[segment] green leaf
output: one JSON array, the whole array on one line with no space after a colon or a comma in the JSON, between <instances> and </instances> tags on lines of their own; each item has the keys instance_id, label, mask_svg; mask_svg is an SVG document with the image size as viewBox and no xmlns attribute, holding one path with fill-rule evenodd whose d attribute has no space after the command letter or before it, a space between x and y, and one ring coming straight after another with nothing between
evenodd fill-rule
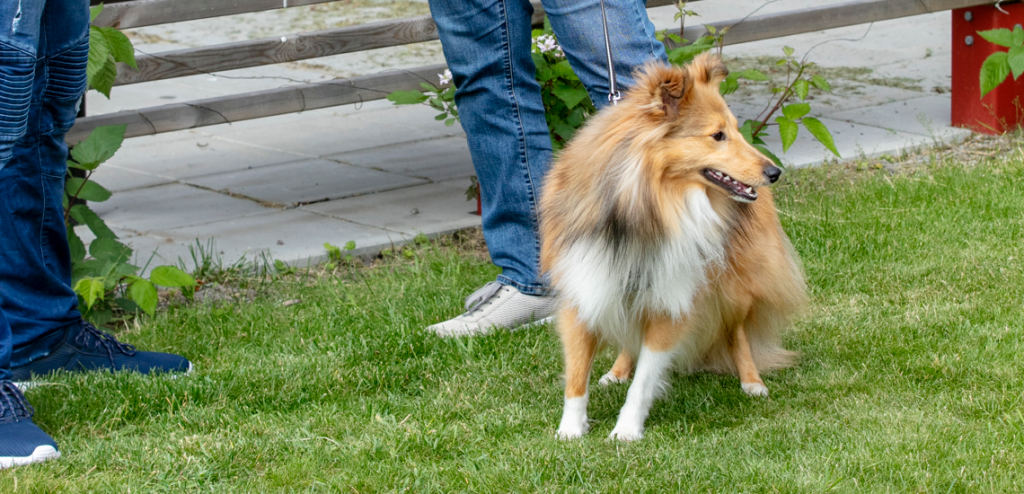
<instances>
[{"instance_id":1,"label":"green leaf","mask_svg":"<svg viewBox=\"0 0 1024 494\"><path fill-rule=\"evenodd\" d=\"M830 86L826 79L820 75L814 75L811 79L812 84L819 89L827 92L831 92Z\"/></svg>"},{"instance_id":2,"label":"green leaf","mask_svg":"<svg viewBox=\"0 0 1024 494\"><path fill-rule=\"evenodd\" d=\"M805 117L802 122L805 128L820 142L835 155L842 158L835 145L832 137L826 126L823 123L816 119L811 117Z\"/></svg>"},{"instance_id":3,"label":"green leaf","mask_svg":"<svg viewBox=\"0 0 1024 494\"><path fill-rule=\"evenodd\" d=\"M113 303L120 307L124 312L129 313L136 313L140 312L140 308L138 304L131 300L123 297L118 298L114 299Z\"/></svg>"},{"instance_id":4,"label":"green leaf","mask_svg":"<svg viewBox=\"0 0 1024 494\"><path fill-rule=\"evenodd\" d=\"M787 118L794 121L798 120L810 112L810 105L806 103L796 103L783 107L783 115Z\"/></svg>"},{"instance_id":5,"label":"green leaf","mask_svg":"<svg viewBox=\"0 0 1024 494\"><path fill-rule=\"evenodd\" d=\"M1005 80L1011 72L1007 52L996 52L991 55L984 61L979 74L981 94L982 98L989 92Z\"/></svg>"},{"instance_id":6,"label":"green leaf","mask_svg":"<svg viewBox=\"0 0 1024 494\"><path fill-rule=\"evenodd\" d=\"M1018 79L1023 72L1024 74L1024 48L1020 47L1014 47L1009 50L1007 58L1008 64L1011 70L1014 80Z\"/></svg>"},{"instance_id":7,"label":"green leaf","mask_svg":"<svg viewBox=\"0 0 1024 494\"><path fill-rule=\"evenodd\" d=\"M552 91L556 96L564 102L569 109L573 108L578 104L589 96L585 88L581 86L569 86L564 84L556 83L556 84Z\"/></svg>"},{"instance_id":8,"label":"green leaf","mask_svg":"<svg viewBox=\"0 0 1024 494\"><path fill-rule=\"evenodd\" d=\"M775 121L779 124L780 134L784 152L788 151L789 147L794 143L798 133L798 127L796 123L784 117L777 117Z\"/></svg>"},{"instance_id":9,"label":"green leaf","mask_svg":"<svg viewBox=\"0 0 1024 494\"><path fill-rule=\"evenodd\" d=\"M73 264L81 263L84 259L86 254L86 249L83 242L72 227L68 226L66 230L68 240L70 249L70 255L72 263Z\"/></svg>"},{"instance_id":10,"label":"green leaf","mask_svg":"<svg viewBox=\"0 0 1024 494\"><path fill-rule=\"evenodd\" d=\"M562 61L550 67L552 71L556 76L565 78L579 80L568 61Z\"/></svg>"},{"instance_id":11,"label":"green leaf","mask_svg":"<svg viewBox=\"0 0 1024 494\"><path fill-rule=\"evenodd\" d=\"M143 278L136 276L129 277L131 281L127 295L141 310L151 316L154 314L158 301L158 293L156 287L149 281Z\"/></svg>"},{"instance_id":12,"label":"green leaf","mask_svg":"<svg viewBox=\"0 0 1024 494\"><path fill-rule=\"evenodd\" d=\"M673 64L682 65L690 61L696 56L713 48L713 44L703 44L695 43L693 44L676 48L668 52L668 59Z\"/></svg>"},{"instance_id":13,"label":"green leaf","mask_svg":"<svg viewBox=\"0 0 1024 494\"><path fill-rule=\"evenodd\" d=\"M90 243L89 250L90 255L95 259L121 264L125 263L130 259L133 252L131 248L123 244L112 238L97 238Z\"/></svg>"},{"instance_id":14,"label":"green leaf","mask_svg":"<svg viewBox=\"0 0 1024 494\"><path fill-rule=\"evenodd\" d=\"M774 162L778 166L782 167L783 165L780 159L774 154L765 146L761 144L754 144L753 146L763 154Z\"/></svg>"},{"instance_id":15,"label":"green leaf","mask_svg":"<svg viewBox=\"0 0 1024 494\"><path fill-rule=\"evenodd\" d=\"M116 234L111 230L107 226L103 220L84 204L75 204L69 211L70 216L78 223L87 225L97 238L118 238Z\"/></svg>"},{"instance_id":16,"label":"green leaf","mask_svg":"<svg viewBox=\"0 0 1024 494\"><path fill-rule=\"evenodd\" d=\"M134 48L128 37L115 28L105 27L100 27L96 29L101 31L106 40L109 51L115 62L121 62L137 70L138 69L134 53Z\"/></svg>"},{"instance_id":17,"label":"green leaf","mask_svg":"<svg viewBox=\"0 0 1024 494\"><path fill-rule=\"evenodd\" d=\"M577 129L569 125L564 122L559 120L552 123L551 127L553 128L554 133L567 142L571 140Z\"/></svg>"},{"instance_id":18,"label":"green leaf","mask_svg":"<svg viewBox=\"0 0 1024 494\"><path fill-rule=\"evenodd\" d=\"M721 95L727 95L732 93L739 89L739 85L735 77L731 75L721 82L719 90Z\"/></svg>"},{"instance_id":19,"label":"green leaf","mask_svg":"<svg viewBox=\"0 0 1024 494\"><path fill-rule=\"evenodd\" d=\"M123 142L127 126L123 124L99 127L93 130L85 140L77 144L71 151L72 158L86 169L91 170L112 157L121 146Z\"/></svg>"},{"instance_id":20,"label":"green leaf","mask_svg":"<svg viewBox=\"0 0 1024 494\"><path fill-rule=\"evenodd\" d=\"M348 241L344 246L344 250L349 251L355 250L356 246L356 245L355 241Z\"/></svg>"},{"instance_id":21,"label":"green leaf","mask_svg":"<svg viewBox=\"0 0 1024 494\"><path fill-rule=\"evenodd\" d=\"M172 266L159 266L152 271L150 275L150 280L155 284L166 287L192 287L196 286L195 278L176 267Z\"/></svg>"},{"instance_id":22,"label":"green leaf","mask_svg":"<svg viewBox=\"0 0 1024 494\"><path fill-rule=\"evenodd\" d=\"M90 23L95 20L95 18L104 10L104 6L101 2L101 4L91 7L90 8Z\"/></svg>"},{"instance_id":23,"label":"green leaf","mask_svg":"<svg viewBox=\"0 0 1024 494\"><path fill-rule=\"evenodd\" d=\"M84 200L95 202L103 202L109 199L112 194L102 186L94 182L81 178L73 177L66 178L65 191L69 196Z\"/></svg>"},{"instance_id":24,"label":"green leaf","mask_svg":"<svg viewBox=\"0 0 1024 494\"><path fill-rule=\"evenodd\" d=\"M786 57L790 57L794 52L794 48L788 46L784 46L783 50Z\"/></svg>"},{"instance_id":25,"label":"green leaf","mask_svg":"<svg viewBox=\"0 0 1024 494\"><path fill-rule=\"evenodd\" d=\"M978 31L979 35L988 41L997 45L1009 48L1013 46L1013 40L1014 36L1009 29L1001 28L997 29L982 31Z\"/></svg>"},{"instance_id":26,"label":"green leaf","mask_svg":"<svg viewBox=\"0 0 1024 494\"><path fill-rule=\"evenodd\" d=\"M753 126L756 122L752 120L746 120L743 125L738 128L745 141L750 144L754 144L753 130Z\"/></svg>"},{"instance_id":27,"label":"green leaf","mask_svg":"<svg viewBox=\"0 0 1024 494\"><path fill-rule=\"evenodd\" d=\"M74 287L74 290L82 299L90 310L97 300L102 301L105 295L104 283L101 279L92 277L87 277L79 280Z\"/></svg>"},{"instance_id":28,"label":"green leaf","mask_svg":"<svg viewBox=\"0 0 1024 494\"><path fill-rule=\"evenodd\" d=\"M1024 47L1024 28L1021 24L1017 24L1014 28L1012 35L1012 41L1013 47Z\"/></svg>"},{"instance_id":29,"label":"green leaf","mask_svg":"<svg viewBox=\"0 0 1024 494\"><path fill-rule=\"evenodd\" d=\"M743 78L754 81L767 81L770 79L764 73L759 70L755 69L749 69L736 73L737 78Z\"/></svg>"},{"instance_id":30,"label":"green leaf","mask_svg":"<svg viewBox=\"0 0 1024 494\"><path fill-rule=\"evenodd\" d=\"M799 79L793 83L793 90L796 95L802 100L806 100L809 93L809 82L803 79Z\"/></svg>"},{"instance_id":31,"label":"green leaf","mask_svg":"<svg viewBox=\"0 0 1024 494\"><path fill-rule=\"evenodd\" d=\"M387 97L388 100L397 105L418 104L422 103L428 99L428 96L419 91L396 91L391 93Z\"/></svg>"}]
</instances>

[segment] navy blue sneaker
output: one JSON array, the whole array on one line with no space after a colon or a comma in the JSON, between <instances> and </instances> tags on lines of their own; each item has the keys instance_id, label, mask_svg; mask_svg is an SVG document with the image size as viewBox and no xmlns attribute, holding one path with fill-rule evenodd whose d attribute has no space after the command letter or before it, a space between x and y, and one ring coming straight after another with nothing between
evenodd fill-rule
<instances>
[{"instance_id":1,"label":"navy blue sneaker","mask_svg":"<svg viewBox=\"0 0 1024 494\"><path fill-rule=\"evenodd\" d=\"M0 381L0 469L40 462L61 457L55 441L32 422L34 411L25 399L21 391L9 380Z\"/></svg>"},{"instance_id":2,"label":"navy blue sneaker","mask_svg":"<svg viewBox=\"0 0 1024 494\"><path fill-rule=\"evenodd\" d=\"M17 382L27 382L34 376L42 376L58 370L74 372L99 370L139 372L143 374L156 373L189 373L193 365L185 358L176 354L137 351L132 345L120 342L113 336L97 329L87 321L64 328L64 334L59 344L47 355L20 366L12 367L13 380Z\"/></svg>"}]
</instances>

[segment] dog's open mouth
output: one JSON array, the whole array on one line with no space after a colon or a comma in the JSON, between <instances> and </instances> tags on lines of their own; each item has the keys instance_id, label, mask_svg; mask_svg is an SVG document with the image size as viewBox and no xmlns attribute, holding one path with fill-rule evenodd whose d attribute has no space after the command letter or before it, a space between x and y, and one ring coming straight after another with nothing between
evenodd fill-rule
<instances>
[{"instance_id":1,"label":"dog's open mouth","mask_svg":"<svg viewBox=\"0 0 1024 494\"><path fill-rule=\"evenodd\" d=\"M707 179L724 189L732 195L734 199L743 202L751 202L756 200L758 196L757 193L753 187L744 183L734 179L728 175L719 171L711 169L704 169L703 174Z\"/></svg>"}]
</instances>

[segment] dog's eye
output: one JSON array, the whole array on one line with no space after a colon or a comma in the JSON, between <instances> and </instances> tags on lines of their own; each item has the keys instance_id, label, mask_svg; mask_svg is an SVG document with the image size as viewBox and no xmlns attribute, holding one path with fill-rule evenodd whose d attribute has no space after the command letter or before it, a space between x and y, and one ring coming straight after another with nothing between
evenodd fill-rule
<instances>
[{"instance_id":1,"label":"dog's eye","mask_svg":"<svg viewBox=\"0 0 1024 494\"><path fill-rule=\"evenodd\" d=\"M722 141L725 140L725 134L722 132L717 132L711 136L714 140L718 141Z\"/></svg>"}]
</instances>

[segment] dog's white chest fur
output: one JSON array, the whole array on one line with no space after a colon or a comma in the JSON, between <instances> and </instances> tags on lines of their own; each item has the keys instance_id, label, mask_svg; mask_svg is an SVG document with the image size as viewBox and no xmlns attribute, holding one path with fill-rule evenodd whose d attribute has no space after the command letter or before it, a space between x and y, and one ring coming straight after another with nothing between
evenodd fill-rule
<instances>
[{"instance_id":1,"label":"dog's white chest fur","mask_svg":"<svg viewBox=\"0 0 1024 494\"><path fill-rule=\"evenodd\" d=\"M617 249L604 238L597 236L575 242L554 267L558 282L556 289L564 303L575 308L580 319L605 338L631 347L639 334L636 327L642 312L654 312L680 318L692 310L695 297L707 282L707 269L710 264L723 262L724 256L724 222L712 207L703 188L693 188L686 194L680 208L678 232L654 246L644 246L634 239L622 239Z\"/></svg>"}]
</instances>

